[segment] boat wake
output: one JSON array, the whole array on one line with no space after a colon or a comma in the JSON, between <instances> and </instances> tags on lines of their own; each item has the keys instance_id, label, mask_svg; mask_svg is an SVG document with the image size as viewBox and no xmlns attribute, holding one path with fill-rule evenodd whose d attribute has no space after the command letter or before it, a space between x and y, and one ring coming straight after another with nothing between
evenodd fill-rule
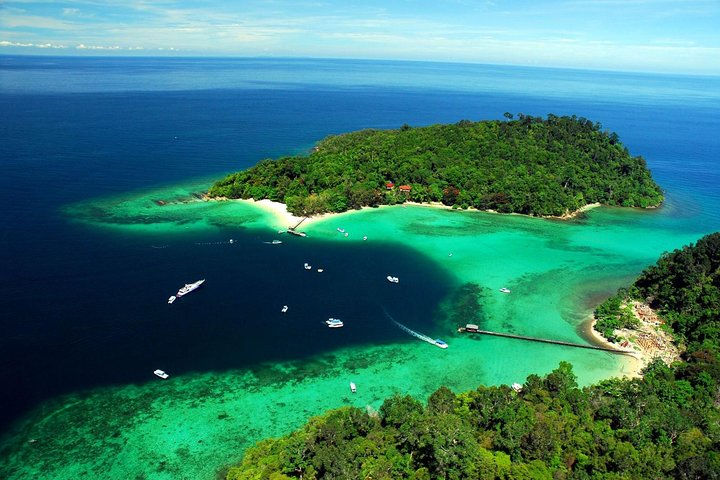
<instances>
[{"instance_id":1,"label":"boat wake","mask_svg":"<svg viewBox=\"0 0 720 480\"><path fill-rule=\"evenodd\" d=\"M385 315L398 327L402 330L411 335L421 340L442 348L447 348L447 344L441 340L432 338L428 336L413 330L397 321L383 308Z\"/></svg>"}]
</instances>

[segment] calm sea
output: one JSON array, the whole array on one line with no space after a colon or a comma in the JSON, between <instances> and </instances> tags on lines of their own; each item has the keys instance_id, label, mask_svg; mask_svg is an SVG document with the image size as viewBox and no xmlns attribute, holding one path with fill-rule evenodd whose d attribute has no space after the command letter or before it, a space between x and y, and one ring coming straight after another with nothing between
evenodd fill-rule
<instances>
[{"instance_id":1,"label":"calm sea","mask_svg":"<svg viewBox=\"0 0 720 480\"><path fill-rule=\"evenodd\" d=\"M61 212L64 206L84 200L218 176L252 165L260 159L308 151L319 138L352 130L502 118L504 112L585 116L618 133L632 153L642 155L671 200L667 206L688 232L706 233L720 228L720 78L458 64L278 59L72 58L4 56L0 58L0 250L0 385L0 427L4 428L32 408L53 397L99 386L146 382L148 366L172 363L174 375L239 368L263 361L300 359L343 346L390 343L403 335L399 330L372 326L345 336L311 333L302 328L254 321L276 311L278 290L307 317L325 318L339 311L345 318L362 317L395 300L369 279L385 274L388 266L426 278L421 289L399 293L403 305L412 305L396 315L415 318L433 309L456 285L418 252L379 245L360 248L329 242L300 248L289 241L271 254L260 231L225 227L203 233L180 231L167 240L90 227L70 220ZM313 282L287 266L319 255L337 271L332 290L319 297ZM167 310L164 300L182 282L210 276L214 287L198 291L180 312ZM226 242L230 237L238 241L232 248Z\"/></svg>"}]
</instances>

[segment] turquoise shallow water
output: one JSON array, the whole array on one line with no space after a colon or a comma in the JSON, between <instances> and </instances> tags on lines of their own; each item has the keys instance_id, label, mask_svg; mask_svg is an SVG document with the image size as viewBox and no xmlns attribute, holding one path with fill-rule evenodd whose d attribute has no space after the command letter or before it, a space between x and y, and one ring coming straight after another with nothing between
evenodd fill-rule
<instances>
[{"instance_id":1,"label":"turquoise shallow water","mask_svg":"<svg viewBox=\"0 0 720 480\"><path fill-rule=\"evenodd\" d=\"M351 404L376 410L386 396L399 391L425 398L442 384L459 391L485 384L510 383L554 369L561 360L571 361L583 385L627 371L628 361L612 354L497 338L460 336L454 329L470 319L490 329L584 343L581 327L599 299L625 284L660 255L720 228L718 79L539 69L390 62L111 60L1 58L0 103L13 116L0 120L4 141L0 166L0 194L11 208L3 211L0 260L10 275L0 280L2 336L0 340L0 380L14 391L0 399L4 431L0 445L0 478L211 478L241 457L243 449L262 437L284 434L325 409ZM660 210L595 209L572 222L408 206L352 212L310 224L306 240L276 235L283 226L265 212L237 202L203 202L191 195L207 187L209 179L264 158L305 151L326 134L371 127L380 128L502 117L503 111L584 115L616 131L633 153L642 153L668 198ZM204 287L170 308L164 300L184 282L207 277ZM409 336L393 324L390 317L424 334L445 339L451 346L445 351ZM321 323L328 316L341 316L347 327L333 332ZM166 382L151 375L158 366L172 374ZM305 261L325 268L322 274L301 269ZM401 277L398 286L384 280L388 273ZM356 382L359 392L351 396L348 382ZM276 237L285 242L277 247L265 243Z\"/></svg>"},{"instance_id":2,"label":"turquoise shallow water","mask_svg":"<svg viewBox=\"0 0 720 480\"><path fill-rule=\"evenodd\" d=\"M309 224L306 239L282 238L287 245L295 241L308 257L318 258L317 248L325 244L348 244L350 251L384 244L397 251L411 248L447 274L449 293L434 310L410 316L412 298L396 294L377 299L383 308L367 314L375 318L345 318L350 325L373 320L402 335L384 316L400 319L405 325L450 343L445 351L406 335L378 345L347 346L300 360L256 364L251 368L174 376L168 381L108 388L62 398L33 413L19 429L8 460L23 475L48 475L52 478L76 478L93 473L120 479L141 472L150 478L211 478L217 470L239 458L243 449L259 438L279 435L301 424L307 417L346 403L375 410L391 393L409 393L424 399L442 384L460 392L482 384L522 382L528 375L548 373L561 361L571 361L582 385L630 371L629 359L608 353L500 338L463 336L454 331L458 322L473 321L487 329L585 344L579 328L590 312L593 300L613 291L662 252L697 238L697 234L685 231L681 221L666 215L664 209L645 211L599 208L569 222L478 212L461 212L421 206L395 206L346 213ZM82 221L134 236L172 239L175 231L210 231L241 225L269 239L282 226L277 219L251 205L237 202L201 202L184 195L180 186L146 195L74 206L69 212ZM430 277L406 264L400 271L387 264L387 271L402 278L398 285L389 285L379 273L374 281L386 289L412 291L441 277ZM152 198L186 198L188 203L158 206ZM358 394L349 393L349 381L358 384ZM281 304L284 294L279 290L272 293ZM512 289L511 295L499 292L500 285ZM251 234L234 241L256 241ZM479 309L467 305L468 298L476 300ZM338 226L350 233L347 237L337 232Z\"/></svg>"}]
</instances>

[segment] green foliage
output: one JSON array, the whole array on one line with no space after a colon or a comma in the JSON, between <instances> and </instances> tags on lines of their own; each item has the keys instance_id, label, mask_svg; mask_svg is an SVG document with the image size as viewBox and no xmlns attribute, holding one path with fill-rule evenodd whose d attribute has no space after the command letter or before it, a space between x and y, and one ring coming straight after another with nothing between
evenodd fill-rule
<instances>
[{"instance_id":1,"label":"green foliage","mask_svg":"<svg viewBox=\"0 0 720 480\"><path fill-rule=\"evenodd\" d=\"M594 313L596 321L595 329L610 341L618 341L613 330L627 328L636 328L640 323L633 313L630 302L634 297L625 289L621 289L618 293L604 301L596 308Z\"/></svg>"},{"instance_id":2,"label":"green foliage","mask_svg":"<svg viewBox=\"0 0 720 480\"><path fill-rule=\"evenodd\" d=\"M629 289L623 289L597 307L595 314L597 321L596 327L606 338L614 340L612 330L617 328L632 327L636 320L626 305L629 301L636 300L642 301L649 300L651 307L658 310L661 316L669 325L675 334L677 341L688 346L690 352L703 348L720 349L720 232L702 237L695 245L687 246L663 255L656 264L646 269Z\"/></svg>"},{"instance_id":3,"label":"green foliage","mask_svg":"<svg viewBox=\"0 0 720 480\"><path fill-rule=\"evenodd\" d=\"M651 177L643 158L631 156L615 134L602 131L600 125L583 118L549 115L546 119L519 114L517 119L505 113L506 121L460 122L456 124L413 128L406 125L397 130L364 130L326 138L320 142L311 154L262 161L250 169L230 175L214 184L208 194L215 197L269 199L286 203L291 213L308 215L324 212L339 212L355 208L401 203L407 200L422 202L442 201L446 205L538 215L558 216L595 202L611 205L647 207L659 205L663 199L662 193ZM411 186L410 192L385 189L387 181Z\"/></svg>"},{"instance_id":4,"label":"green foliage","mask_svg":"<svg viewBox=\"0 0 720 480\"><path fill-rule=\"evenodd\" d=\"M656 266L646 270L632 288L622 291L597 310L611 321L622 321L624 300L650 294L667 315L677 315L678 335L693 346L680 364L669 367L658 359L645 368L643 379L610 379L580 390L570 364L562 361L558 368L543 378L530 374L519 394L505 386L481 387L458 395L443 386L430 396L426 405L409 396L395 395L384 402L377 416L349 406L311 419L304 427L280 439L263 441L246 452L242 464L229 470L228 479L438 479L635 479L639 478L720 479L720 331L716 328L717 310L720 233L699 240L696 245L663 256Z\"/></svg>"}]
</instances>

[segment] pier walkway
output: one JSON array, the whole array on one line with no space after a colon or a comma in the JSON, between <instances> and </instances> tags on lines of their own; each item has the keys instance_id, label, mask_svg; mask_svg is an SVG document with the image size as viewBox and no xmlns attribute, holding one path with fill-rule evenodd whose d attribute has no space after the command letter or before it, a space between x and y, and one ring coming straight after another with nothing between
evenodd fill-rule
<instances>
[{"instance_id":1,"label":"pier walkway","mask_svg":"<svg viewBox=\"0 0 720 480\"><path fill-rule=\"evenodd\" d=\"M517 339L536 342L554 344L564 346L589 349L604 351L617 354L635 355L635 352L631 351L620 350L612 348L586 344L581 344L557 340L545 339L541 338L505 333L474 329L469 330L464 327L461 327L457 330L462 333L467 333L480 334L501 337Z\"/></svg>"},{"instance_id":2,"label":"pier walkway","mask_svg":"<svg viewBox=\"0 0 720 480\"><path fill-rule=\"evenodd\" d=\"M289 230L295 230L309 217L304 217L300 219L298 223L291 227L289 227Z\"/></svg>"}]
</instances>

